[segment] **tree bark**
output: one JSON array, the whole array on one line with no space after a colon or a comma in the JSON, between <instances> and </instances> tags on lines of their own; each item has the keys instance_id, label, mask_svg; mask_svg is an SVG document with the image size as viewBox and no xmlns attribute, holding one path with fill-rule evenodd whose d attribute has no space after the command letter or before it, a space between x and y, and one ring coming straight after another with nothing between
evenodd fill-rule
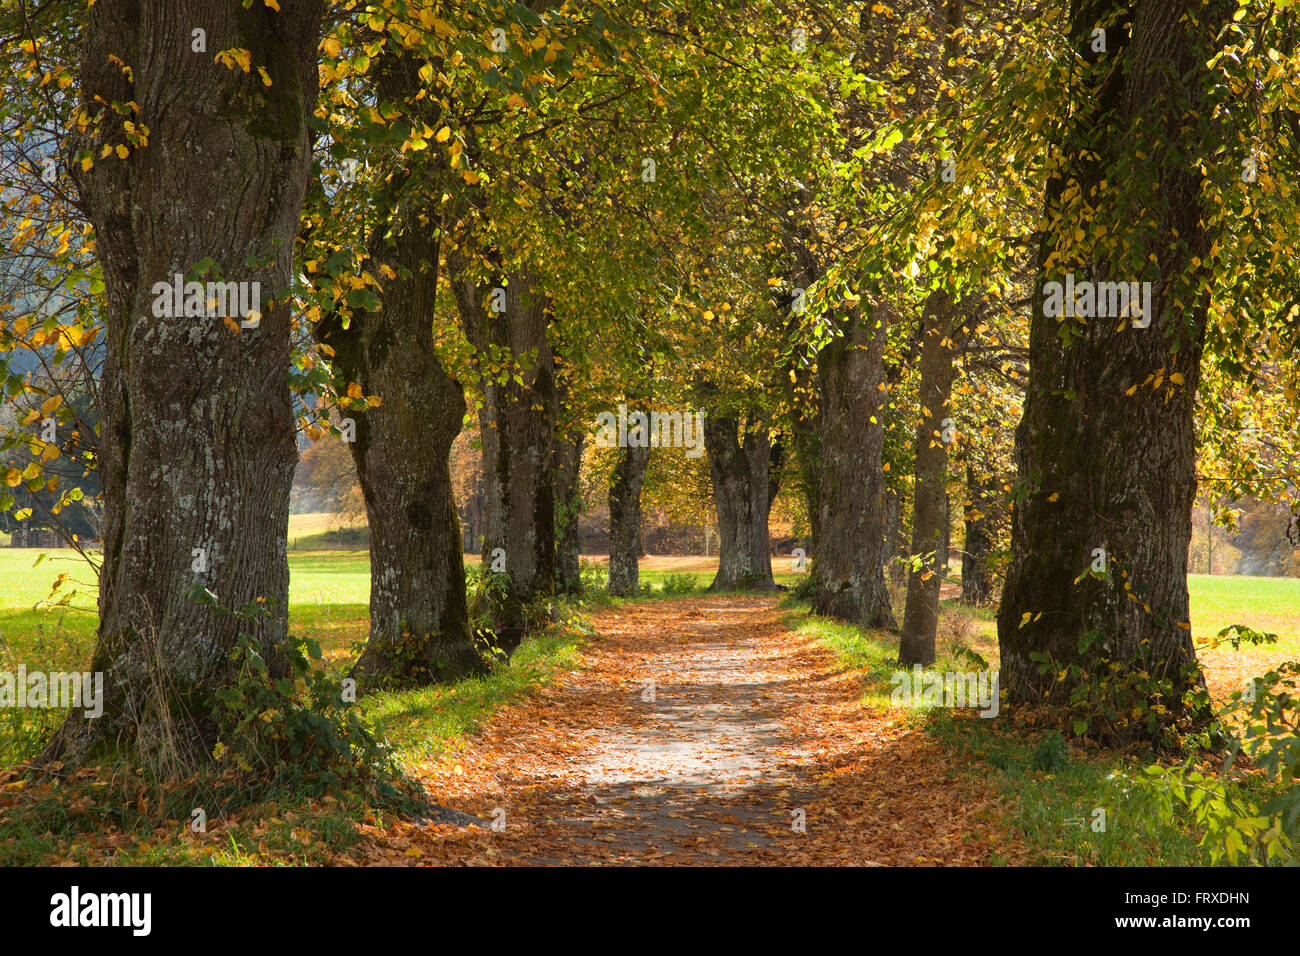
<instances>
[{"instance_id":1,"label":"tree bark","mask_svg":"<svg viewBox=\"0 0 1300 956\"><path fill-rule=\"evenodd\" d=\"M650 447L632 446L627 447L620 449L617 463L612 474L609 495L610 525L608 592L616 596L633 596L639 592L639 573L641 506L641 491L650 455Z\"/></svg>"},{"instance_id":2,"label":"tree bark","mask_svg":"<svg viewBox=\"0 0 1300 956\"><path fill-rule=\"evenodd\" d=\"M947 560L946 541L947 510L945 506L948 446L943 437L943 422L948 416L954 373L952 342L952 302L944 293L936 292L929 297L923 319L919 395L921 410L914 438L915 472L912 547L903 624L900 637L899 661L904 666L929 665L934 662L940 591Z\"/></svg>"},{"instance_id":3,"label":"tree bark","mask_svg":"<svg viewBox=\"0 0 1300 956\"><path fill-rule=\"evenodd\" d=\"M537 597L555 593L555 548L553 444L557 412L553 357L547 334L551 305L530 277L517 273L499 287L505 290L505 313L488 312L493 289L459 275L452 283L464 328L480 357L487 355L491 346L506 349L520 367L521 384L511 376L484 376L484 402L480 412L485 494L484 562L490 566L497 548L504 552L508 595L496 613L497 623L506 628L524 626L524 606Z\"/></svg>"},{"instance_id":4,"label":"tree bark","mask_svg":"<svg viewBox=\"0 0 1300 956\"><path fill-rule=\"evenodd\" d=\"M992 596L990 561L992 557L993 537L992 509L996 507L996 479L980 477L972 463L966 466L966 498L964 506L964 538L962 560L962 604L981 605L987 603Z\"/></svg>"},{"instance_id":5,"label":"tree bark","mask_svg":"<svg viewBox=\"0 0 1300 956\"><path fill-rule=\"evenodd\" d=\"M746 427L742 445L738 416L709 414L705 416L705 442L712 476L719 534L719 569L709 588L711 592L753 589L775 590L768 539L768 520L770 505L779 484L780 448L774 448L767 425L752 420Z\"/></svg>"},{"instance_id":6,"label":"tree bark","mask_svg":"<svg viewBox=\"0 0 1300 956\"><path fill-rule=\"evenodd\" d=\"M578 595L582 592L580 561L579 520L582 502L578 483L586 433L579 428L575 428L557 440L554 451L555 501L555 521L557 534L556 575L556 591L561 594Z\"/></svg>"},{"instance_id":7,"label":"tree bark","mask_svg":"<svg viewBox=\"0 0 1300 956\"><path fill-rule=\"evenodd\" d=\"M817 554L819 545L821 513L820 496L821 473L820 462L820 438L818 434L819 420L814 409L810 415L800 418L791 440L794 445L799 490L803 496L809 520L809 532L805 544L805 553L810 560ZM805 570L811 578L812 567L810 563L805 563Z\"/></svg>"},{"instance_id":8,"label":"tree bark","mask_svg":"<svg viewBox=\"0 0 1300 956\"><path fill-rule=\"evenodd\" d=\"M903 555L905 540L902 518L902 506L901 497L897 491L886 488L886 537L885 561L891 586L897 588L903 587L905 579L905 569L903 565Z\"/></svg>"},{"instance_id":9,"label":"tree bark","mask_svg":"<svg viewBox=\"0 0 1300 956\"><path fill-rule=\"evenodd\" d=\"M818 539L813 568L812 608L817 612L870 627L896 628L884 575L887 544L887 513L882 455L884 438L883 421L887 394L884 388L883 352L886 336L883 310L878 310L874 328L855 314L843 337L823 349L818 359L820 458Z\"/></svg>"},{"instance_id":10,"label":"tree bark","mask_svg":"<svg viewBox=\"0 0 1300 956\"><path fill-rule=\"evenodd\" d=\"M945 486L941 501L940 533L941 537L940 544L936 556L941 575L946 577L949 572L949 563L951 552L951 498Z\"/></svg>"},{"instance_id":11,"label":"tree bark","mask_svg":"<svg viewBox=\"0 0 1300 956\"><path fill-rule=\"evenodd\" d=\"M1002 683L1012 704L1068 704L1071 692L1105 672L1107 660L1123 667L1107 684L1114 688L1148 674L1171 685L1159 700L1173 717L1205 718L1202 708L1184 704L1184 694L1204 687L1190 632L1186 578L1192 507L1196 495L1194 407L1206 326L1208 295L1199 289L1212 240L1202 199L1203 173L1186 157L1198 155L1206 133L1187 117L1211 117L1218 94L1206 63L1233 5L1216 1L1207 6L1187 0L1152 0L1134 5L1130 34L1110 30L1104 77L1082 93L1066 133L1061 170L1047 185L1046 231L1040 251L1030 338L1030 379L1024 414L1016 433L1016 457L1023 488L1013 510L1012 558L998 619ZM1081 280L1153 281L1150 327L1142 329L1112 318L1064 321L1044 315L1044 283L1062 280L1067 267ZM1065 206L1078 195L1103 197L1096 216L1124 241L1074 265L1068 237L1077 226ZM1072 40L1090 62L1089 36L1109 6L1096 2L1078 4L1072 18ZM1089 729L1103 739L1159 738L1160 733L1121 714L1106 726ZM1168 387L1155 392L1150 384L1158 373ZM1105 572L1090 572L1099 557Z\"/></svg>"},{"instance_id":12,"label":"tree bark","mask_svg":"<svg viewBox=\"0 0 1300 956\"><path fill-rule=\"evenodd\" d=\"M312 161L307 123L317 97L316 54L322 0L304 0L279 11L230 3L165 0L102 0L87 10L80 74L82 106L95 123L77 144L95 157L91 169L73 168L103 269L106 299L99 472L105 495L104 553L99 582L99 629L91 670L104 673L105 711L97 720L72 712L43 754L72 767L113 748L170 775L208 759L217 734L211 694L233 679L231 651L240 634L252 635L276 674L286 669L279 649L287 634L288 572L286 545L290 487L297 456L289 386L290 316L286 295L292 272L292 249ZM154 285L191 272L203 259L214 261L222 281L260 282L260 325L236 332L218 317L156 316ZM249 49L253 71L230 70L191 50L191 29L202 23L210 50ZM147 145L128 144L113 103L138 103L136 123L150 131ZM216 594L220 608L194 600L195 581ZM229 614L260 601L272 613L242 618ZM129 150L127 159L99 158L104 146ZM264 85L256 67L264 67L272 85Z\"/></svg>"}]
</instances>

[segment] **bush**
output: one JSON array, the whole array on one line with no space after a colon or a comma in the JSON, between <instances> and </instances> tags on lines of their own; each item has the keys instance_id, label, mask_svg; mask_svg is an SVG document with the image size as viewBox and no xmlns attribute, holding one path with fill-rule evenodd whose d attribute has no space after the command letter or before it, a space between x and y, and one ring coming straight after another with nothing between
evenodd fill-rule
<instances>
[{"instance_id":1,"label":"bush","mask_svg":"<svg viewBox=\"0 0 1300 956\"><path fill-rule=\"evenodd\" d=\"M670 574L665 577L661 587L662 594L689 594L695 592L697 588L697 579L695 575L683 574Z\"/></svg>"},{"instance_id":2,"label":"bush","mask_svg":"<svg viewBox=\"0 0 1300 956\"><path fill-rule=\"evenodd\" d=\"M233 683L214 692L219 736L212 755L219 765L233 766L252 774L268 788L291 779L297 790L313 795L338 788L346 782L386 780L397 775L388 748L379 741L356 707L354 689L322 667L320 645L314 640L291 639L282 652L289 665L289 675L273 677L256 640L246 637L231 651L238 678Z\"/></svg>"},{"instance_id":3,"label":"bush","mask_svg":"<svg viewBox=\"0 0 1300 956\"><path fill-rule=\"evenodd\" d=\"M584 595L599 591L603 591L607 585L608 573L606 568L598 564L582 559L579 566Z\"/></svg>"},{"instance_id":4,"label":"bush","mask_svg":"<svg viewBox=\"0 0 1300 956\"><path fill-rule=\"evenodd\" d=\"M1118 775L1116 780L1126 793L1132 792L1148 813L1168 821L1189 816L1205 831L1200 843L1209 853L1212 864L1249 865L1293 865L1300 861L1300 788L1295 783L1300 770L1300 662L1292 661L1253 680L1243 690L1235 692L1217 715L1217 731L1229 734L1231 739L1221 772L1216 774L1197 769L1194 757L1175 767L1150 766L1140 775ZM1267 799L1256 798L1231 782L1230 773L1239 756L1248 756L1264 773Z\"/></svg>"}]
</instances>

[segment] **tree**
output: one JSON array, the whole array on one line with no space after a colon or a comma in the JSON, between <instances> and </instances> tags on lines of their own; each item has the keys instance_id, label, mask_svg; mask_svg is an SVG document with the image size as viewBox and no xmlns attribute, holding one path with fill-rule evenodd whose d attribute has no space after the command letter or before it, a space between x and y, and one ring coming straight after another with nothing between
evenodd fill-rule
<instances>
[{"instance_id":1,"label":"tree","mask_svg":"<svg viewBox=\"0 0 1300 956\"><path fill-rule=\"evenodd\" d=\"M711 470L719 533L719 567L709 591L721 591L753 589L774 590L768 530L768 514L780 484L781 452L779 442L774 441L768 423L752 411L742 424L737 416L724 413L707 414L704 421L705 443Z\"/></svg>"},{"instance_id":2,"label":"tree","mask_svg":"<svg viewBox=\"0 0 1300 956\"><path fill-rule=\"evenodd\" d=\"M578 595L582 590L579 538L578 530L582 504L579 489L579 476L586 436L585 432L575 426L560 431L554 446L556 555L556 589L559 594Z\"/></svg>"},{"instance_id":3,"label":"tree","mask_svg":"<svg viewBox=\"0 0 1300 956\"><path fill-rule=\"evenodd\" d=\"M335 301L313 329L332 363L343 405L367 393L379 398L345 411L355 428L350 445L366 505L371 563L370 636L353 672L387 683L426 683L486 672L487 664L474 647L469 626L459 522L452 494L449 452L463 422L465 404L464 389L446 370L435 346L435 317L442 246L441 197L451 171L442 152L406 152L405 146L443 122L442 108L432 98L420 96L426 60L410 33L403 35L416 49L405 49L396 37L375 37L363 29L356 40L376 53L369 76L390 138L369 153L375 180L360 187L367 200L365 211L365 258L356 271L369 275L367 267L377 269L385 281L379 294ZM306 232L319 251L310 262L330 256L316 228L326 220L330 206L347 208L338 196L333 204L320 188L314 198L321 210Z\"/></svg>"},{"instance_id":4,"label":"tree","mask_svg":"<svg viewBox=\"0 0 1300 956\"><path fill-rule=\"evenodd\" d=\"M480 426L484 454L485 502L484 562L490 566L498 549L505 557L506 596L497 612L504 627L523 627L523 606L537 596L555 593L554 459L553 447L557 410L553 357L546 333L552 314L550 301L536 281L518 271L498 285L481 283L462 275L452 281L467 337L482 357L500 351L523 363L522 371L484 378ZM499 289L502 312L489 311Z\"/></svg>"},{"instance_id":5,"label":"tree","mask_svg":"<svg viewBox=\"0 0 1300 956\"><path fill-rule=\"evenodd\" d=\"M874 324L853 310L846 334L821 349L818 358L818 426L819 436L816 550L812 568L811 606L818 612L871 627L895 627L885 577L887 507L882 459L885 393L882 389L885 335L883 309Z\"/></svg>"},{"instance_id":6,"label":"tree","mask_svg":"<svg viewBox=\"0 0 1300 956\"><path fill-rule=\"evenodd\" d=\"M1030 379L1024 414L1016 433L1016 457L1022 484L1013 510L1013 554L998 620L1002 683L1014 704L1070 703L1073 691L1093 681L1093 693L1136 707L1136 713L1107 711L1090 732L1114 739L1160 736L1170 717L1201 717L1194 694L1204 687L1191 639L1186 578L1191 509L1196 494L1194 404L1205 340L1212 241L1199 158L1213 148L1219 90L1208 62L1233 9L1230 3L1151 0L1114 9L1110 3L1081 2L1071 14L1072 107L1058 130L1058 154L1048 188L1030 337ZM1116 310L1091 319L1087 308L1048 308L1048 283L1068 281L1151 283L1150 311ZM1109 680L1100 680L1108 661L1123 669ZM1104 27L1105 42L1098 44L1093 31Z\"/></svg>"},{"instance_id":7,"label":"tree","mask_svg":"<svg viewBox=\"0 0 1300 956\"><path fill-rule=\"evenodd\" d=\"M288 571L285 548L289 495L296 452L288 376L292 248L311 161L307 122L316 98L315 48L323 1L305 0L278 10L219 2L180 5L164 0L100 0L85 15L73 173L96 238L106 297L99 473L106 501L98 640L90 669L105 673L105 713L96 721L71 713L43 756L69 765L86 761L103 748L119 747L157 765L177 756L185 763L205 759L217 737L210 695L232 679L230 653L240 633L252 633L274 670L287 627ZM156 282L169 286L176 274L261 284L255 328L244 329L247 314L220 319L157 306ZM196 583L213 594L227 612L263 604L273 613L245 620L193 598ZM200 51L196 30L215 51L231 51L225 64Z\"/></svg>"},{"instance_id":8,"label":"tree","mask_svg":"<svg viewBox=\"0 0 1300 956\"><path fill-rule=\"evenodd\" d=\"M629 411L628 446L620 448L609 486L610 536L609 549L608 592L617 596L635 596L639 591L639 569L641 517L641 490L650 456L649 427L645 412Z\"/></svg>"},{"instance_id":9,"label":"tree","mask_svg":"<svg viewBox=\"0 0 1300 956\"><path fill-rule=\"evenodd\" d=\"M946 497L948 446L953 439L952 422L948 414L955 369L953 362L954 311L951 299L943 292L932 293L922 320L922 348L920 366L920 409L915 436L915 474L912 549L913 563L909 571L904 619L900 637L899 661L903 666L934 663L940 587L947 567L947 530L949 524Z\"/></svg>"}]
</instances>

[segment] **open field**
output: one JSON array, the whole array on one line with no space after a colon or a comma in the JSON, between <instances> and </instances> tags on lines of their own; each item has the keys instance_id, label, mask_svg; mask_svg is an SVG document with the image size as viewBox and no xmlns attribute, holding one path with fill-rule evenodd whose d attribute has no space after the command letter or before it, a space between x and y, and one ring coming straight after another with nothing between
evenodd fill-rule
<instances>
[{"instance_id":1,"label":"open field","mask_svg":"<svg viewBox=\"0 0 1300 956\"><path fill-rule=\"evenodd\" d=\"M14 660L70 667L84 661L94 634L95 591L92 572L73 550L56 550L42 553L36 550L0 549L0 652ZM1223 628L1238 623L1279 635L1276 646L1213 649L1206 653L1212 666L1220 667L1236 657L1250 662L1300 657L1300 579L1191 575L1189 581L1194 636L1202 646ZM290 551L290 623L292 632L320 640L329 657L344 655L350 644L366 637L369 584L369 557L366 551ZM955 601L944 601L947 611L939 639L964 640L983 655L996 660L996 626L991 611L960 608ZM649 556L641 560L641 583L659 590L670 576L690 576L697 590L708 586L717 567L716 556ZM792 559L787 556L773 559L777 582L793 587L803 576L791 570ZM63 574L68 576L54 598L68 605L35 607L50 598L52 585ZM585 555L582 561L603 568L608 556ZM479 564L479 555L465 555L466 566Z\"/></svg>"}]
</instances>

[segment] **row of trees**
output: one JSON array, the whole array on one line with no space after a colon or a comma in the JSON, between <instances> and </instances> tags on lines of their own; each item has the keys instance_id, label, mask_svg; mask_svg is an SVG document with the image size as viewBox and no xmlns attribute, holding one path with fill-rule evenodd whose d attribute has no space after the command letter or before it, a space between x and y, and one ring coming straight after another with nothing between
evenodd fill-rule
<instances>
[{"instance_id":1,"label":"row of trees","mask_svg":"<svg viewBox=\"0 0 1300 956\"><path fill-rule=\"evenodd\" d=\"M46 410L78 438L12 433L6 444L84 458L103 491L98 670L105 672L109 710L97 722L70 716L46 755L76 764L113 745L143 754L180 736L197 761L215 740L201 701L230 678L230 647L250 629L271 662L286 638L288 507L298 436L349 443L371 529L371 634L355 673L374 682L451 681L487 666L473 647L448 453L469 417L477 420L483 451L484 563L506 569L496 625L523 626L531 602L577 588L577 467L599 411L700 408L721 548L715 589L774 588L766 525L777 493L795 490L807 506L814 558L808 595L817 611L868 625L899 626L902 663L932 663L953 474L965 483L966 583L976 598L1010 500L1011 558L999 616L1003 684L1016 704L1070 700L1100 659L1168 678L1165 710L1181 719L1199 682L1187 616L1186 561L1199 463L1225 464L1225 486L1252 470L1233 443L1243 412L1276 443L1294 425L1294 216L1295 30L1281 5L1168 0L1019 7L945 2L671 4L313 0L57 0L7 13L5 237L62 296L60 309L4 317L0 349L52 355L45 377L6 368L5 397L27 417L57 397L71 367L94 384L96 423L66 400ZM652 449L628 443L611 467L611 587L634 590L641 490ZM191 281L259 283L257 315L158 314L154 284L179 274ZM1046 288L1072 283L1151 283L1150 314L1045 309ZM903 548L913 557L900 622L885 583L886 558ZM1270 463L1252 493L1283 495L1293 486L1282 462ZM53 491L40 469L17 471L19 484ZM1008 429L1024 391L1024 416L1012 442Z\"/></svg>"}]
</instances>

